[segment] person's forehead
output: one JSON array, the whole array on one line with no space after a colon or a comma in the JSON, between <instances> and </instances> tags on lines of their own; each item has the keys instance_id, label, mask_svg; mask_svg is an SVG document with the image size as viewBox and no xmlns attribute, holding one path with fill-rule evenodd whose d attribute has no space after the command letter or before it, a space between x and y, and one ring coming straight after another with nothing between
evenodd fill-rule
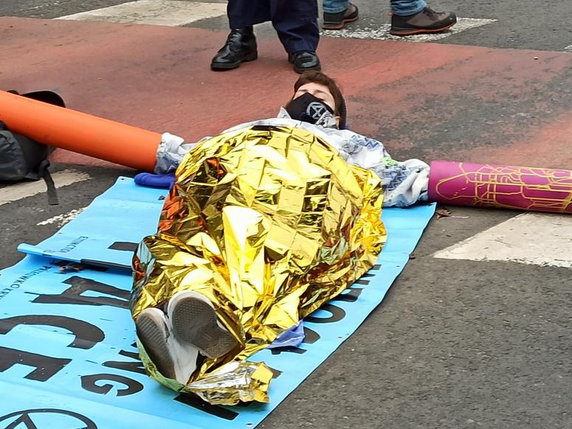
<instances>
[{"instance_id":1,"label":"person's forehead","mask_svg":"<svg viewBox=\"0 0 572 429\"><path fill-rule=\"evenodd\" d=\"M300 91L312 91L321 92L329 95L332 96L332 95L328 87L325 85L313 82L311 82L303 85L297 90Z\"/></svg>"}]
</instances>

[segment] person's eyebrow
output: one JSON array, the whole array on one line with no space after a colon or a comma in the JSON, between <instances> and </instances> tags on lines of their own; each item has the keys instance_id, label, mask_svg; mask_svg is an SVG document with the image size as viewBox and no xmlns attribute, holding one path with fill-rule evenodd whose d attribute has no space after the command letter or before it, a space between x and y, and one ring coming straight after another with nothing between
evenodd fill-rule
<instances>
[{"instance_id":1,"label":"person's eyebrow","mask_svg":"<svg viewBox=\"0 0 572 429\"><path fill-rule=\"evenodd\" d=\"M328 97L326 96L331 96L333 99L333 95L329 92L324 90L319 89L315 89L314 93L322 95ZM302 92L306 93L310 91L309 90L305 88L300 88L295 92Z\"/></svg>"},{"instance_id":2,"label":"person's eyebrow","mask_svg":"<svg viewBox=\"0 0 572 429\"><path fill-rule=\"evenodd\" d=\"M322 94L326 96L330 96L334 97L333 96L330 92L318 89L317 88L316 93Z\"/></svg>"}]
</instances>

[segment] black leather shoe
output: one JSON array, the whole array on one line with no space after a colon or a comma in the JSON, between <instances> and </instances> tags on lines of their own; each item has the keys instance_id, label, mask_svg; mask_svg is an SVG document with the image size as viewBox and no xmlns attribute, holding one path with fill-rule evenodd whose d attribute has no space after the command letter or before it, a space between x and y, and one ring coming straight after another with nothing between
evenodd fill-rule
<instances>
[{"instance_id":1,"label":"black leather shoe","mask_svg":"<svg viewBox=\"0 0 572 429\"><path fill-rule=\"evenodd\" d=\"M257 60L257 45L252 26L240 29L233 29L228 36L225 44L217 53L212 60L211 65L211 69L217 71L235 69L243 62Z\"/></svg>"},{"instance_id":2,"label":"black leather shoe","mask_svg":"<svg viewBox=\"0 0 572 429\"><path fill-rule=\"evenodd\" d=\"M315 52L309 51L298 51L288 55L288 61L294 65L294 70L298 73L303 73L304 71L315 70L320 71L321 67L319 59Z\"/></svg>"}]
</instances>

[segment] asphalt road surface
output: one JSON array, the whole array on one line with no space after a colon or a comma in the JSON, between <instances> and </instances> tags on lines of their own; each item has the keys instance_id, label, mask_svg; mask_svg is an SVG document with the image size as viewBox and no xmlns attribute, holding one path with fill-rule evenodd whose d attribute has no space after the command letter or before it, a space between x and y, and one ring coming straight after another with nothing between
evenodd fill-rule
<instances>
[{"instance_id":1,"label":"asphalt road surface","mask_svg":"<svg viewBox=\"0 0 572 429\"><path fill-rule=\"evenodd\" d=\"M569 216L523 214L515 211L449 207L452 215L431 221L412 259L379 308L370 315L363 325L259 426L266 428L520 428L572 428L572 341L570 330L572 323L572 227ZM464 46L491 48L498 57L529 55L532 62L545 60L545 69L528 81L534 94L520 94L518 98L496 99L494 104L481 104L477 110L462 110L444 133L457 133L459 141L475 141L476 151L482 160L519 160L519 150L530 152L533 165L572 169L572 136L561 131L545 136L557 136L557 143L531 147L503 145L495 135L490 136L491 145L476 141L495 118L501 117L505 124L502 139L516 136L525 143L534 130L527 126L558 126L560 130L572 130L572 74L570 67L554 70L554 61L565 62L572 49L572 1L462 1L442 0L431 5L436 9L453 10L461 17L478 21L478 25L429 42L458 53ZM21 242L36 243L49 236L122 175L133 176L134 170L108 164L55 162L52 171L70 180L70 184L59 188L60 206L48 206L42 189L20 191L14 184L0 187L0 221L2 225L0 267L8 267L22 258L15 248ZM416 92L402 86L412 85L435 94L432 111L438 113L394 116L394 126L378 129L373 136L385 141L395 158L443 156L456 149L429 139L423 132L432 120L448 110L440 101L470 104L461 93L450 93L441 86L423 87L422 76L387 89ZM118 0L66 1L3 0L0 4L0 15L47 20L125 3ZM357 1L362 18L347 28L346 38L382 38L377 30L389 22L387 2ZM225 15L215 14L178 25L220 31L222 42L227 25ZM1 64L11 59L3 57L0 67L0 88L6 89L23 80ZM451 248L470 238L478 247L452 257ZM257 29L261 40L271 40L275 35L267 24ZM356 108L355 128L367 127ZM417 144L396 144L406 134ZM508 77L498 86L500 92L513 84ZM511 249L506 256L499 256L495 246ZM357 97L349 102L355 106L367 99ZM463 80L453 68L451 80ZM551 77L546 87L533 85ZM548 88L550 97L547 101L541 88ZM340 62L346 52L340 50ZM506 242L496 240L501 234Z\"/></svg>"}]
</instances>

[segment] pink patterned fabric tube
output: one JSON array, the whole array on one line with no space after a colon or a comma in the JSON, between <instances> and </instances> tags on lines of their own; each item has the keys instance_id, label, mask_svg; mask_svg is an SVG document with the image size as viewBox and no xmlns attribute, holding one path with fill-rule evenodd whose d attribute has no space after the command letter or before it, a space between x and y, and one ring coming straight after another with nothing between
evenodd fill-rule
<instances>
[{"instance_id":1,"label":"pink patterned fabric tube","mask_svg":"<svg viewBox=\"0 0 572 429\"><path fill-rule=\"evenodd\" d=\"M445 204L456 205L489 207L563 213L572 213L572 171L564 170L471 163L443 161L433 161L430 166L429 185L429 200Z\"/></svg>"}]
</instances>

